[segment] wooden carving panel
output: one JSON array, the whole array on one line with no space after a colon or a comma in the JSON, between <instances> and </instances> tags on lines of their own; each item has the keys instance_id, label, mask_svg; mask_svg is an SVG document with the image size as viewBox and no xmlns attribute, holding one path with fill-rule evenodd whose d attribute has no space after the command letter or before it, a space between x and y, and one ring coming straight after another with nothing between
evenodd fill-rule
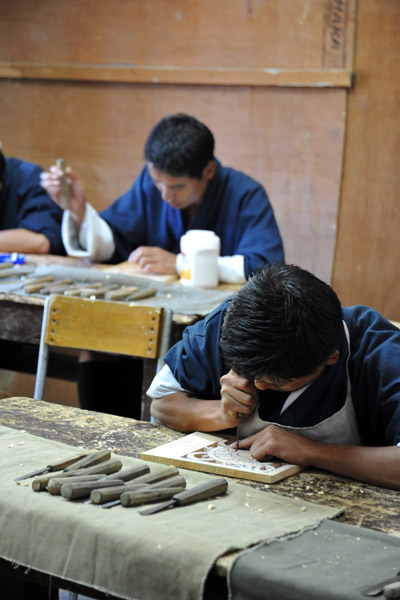
<instances>
[{"instance_id":1,"label":"wooden carving panel","mask_svg":"<svg viewBox=\"0 0 400 600\"><path fill-rule=\"evenodd\" d=\"M233 441L222 437L199 432L195 432L176 440L142 453L141 459L177 466L183 468L268 483L273 483L301 471L301 467L283 462L277 459L261 462L251 457L248 450L235 450L229 447Z\"/></svg>"}]
</instances>

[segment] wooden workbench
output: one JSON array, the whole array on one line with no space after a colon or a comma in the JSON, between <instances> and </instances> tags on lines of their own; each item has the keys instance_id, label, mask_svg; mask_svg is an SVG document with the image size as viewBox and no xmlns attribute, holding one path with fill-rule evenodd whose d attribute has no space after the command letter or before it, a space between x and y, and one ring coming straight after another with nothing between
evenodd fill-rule
<instances>
[{"instance_id":1,"label":"wooden workbench","mask_svg":"<svg viewBox=\"0 0 400 600\"><path fill-rule=\"evenodd\" d=\"M101 446L113 449L120 454L140 458L142 452L151 448L181 437L181 434L158 424L133 420L106 414L87 411L71 407L19 397L0 400L0 425L77 447L96 448ZM400 497L398 492L352 481L342 477L312 469L307 469L300 473L276 483L268 485L242 480L241 483L262 490L267 494L277 494L337 508L343 507L345 511L339 518L342 522L372 529L400 537L400 525L398 517L400 513ZM227 570L233 558L229 555L218 560L206 586L206 599L222 599L227 597L226 578ZM102 595L92 595L101 599ZM4 563L0 566L4 571Z\"/></svg>"},{"instance_id":2,"label":"wooden workbench","mask_svg":"<svg viewBox=\"0 0 400 600\"><path fill-rule=\"evenodd\" d=\"M74 446L83 446L87 448L97 448L99 444L106 447L115 448L119 454L140 458L142 452L172 440L181 438L182 434L161 425L100 413L24 398L17 397L0 400L0 424L18 430L25 430L30 433L44 438L58 441ZM345 514L340 518L343 522L392 534L400 537L400 496L398 492L350 480L346 478L314 469L306 469L298 474L269 485L240 480L250 486L264 489L265 493L275 493L336 507L345 507Z\"/></svg>"}]
</instances>

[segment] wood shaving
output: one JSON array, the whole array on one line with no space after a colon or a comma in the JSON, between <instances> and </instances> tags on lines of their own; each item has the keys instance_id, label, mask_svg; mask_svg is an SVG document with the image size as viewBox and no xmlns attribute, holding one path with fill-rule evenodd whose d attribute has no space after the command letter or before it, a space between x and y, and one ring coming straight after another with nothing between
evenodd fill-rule
<instances>
[{"instance_id":1,"label":"wood shaving","mask_svg":"<svg viewBox=\"0 0 400 600\"><path fill-rule=\"evenodd\" d=\"M307 510L307 508L308 507L304 506L302 507L301 508L302 513L303 512Z\"/></svg>"},{"instance_id":2,"label":"wood shaving","mask_svg":"<svg viewBox=\"0 0 400 600\"><path fill-rule=\"evenodd\" d=\"M207 510L212 510L216 508L216 505L211 503L209 503L207 507L209 509Z\"/></svg>"}]
</instances>

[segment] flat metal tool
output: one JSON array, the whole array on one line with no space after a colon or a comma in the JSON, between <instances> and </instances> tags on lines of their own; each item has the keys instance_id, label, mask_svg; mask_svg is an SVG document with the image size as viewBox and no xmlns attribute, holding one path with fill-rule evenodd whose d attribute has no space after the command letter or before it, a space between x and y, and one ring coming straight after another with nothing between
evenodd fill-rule
<instances>
[{"instance_id":1,"label":"flat metal tool","mask_svg":"<svg viewBox=\"0 0 400 600\"><path fill-rule=\"evenodd\" d=\"M380 582L371 586L361 591L362 595L371 597L376 596L382 595L384 591L385 586L389 585L396 582L400 582L400 570L396 576Z\"/></svg>"},{"instance_id":2,"label":"flat metal tool","mask_svg":"<svg viewBox=\"0 0 400 600\"><path fill-rule=\"evenodd\" d=\"M239 422L236 429L236 451L238 450L238 446L240 438L240 428L241 422ZM237 415L238 418L242 419L244 415L244 413L238 412Z\"/></svg>"},{"instance_id":3,"label":"flat metal tool","mask_svg":"<svg viewBox=\"0 0 400 600\"><path fill-rule=\"evenodd\" d=\"M78 454L74 455L67 459L65 459L51 463L44 467L19 477L14 480L18 481L30 478L39 475L55 471L61 471L85 457L92 453L88 452L82 452Z\"/></svg>"},{"instance_id":4,"label":"flat metal tool","mask_svg":"<svg viewBox=\"0 0 400 600\"><path fill-rule=\"evenodd\" d=\"M228 482L222 478L218 478L190 489L185 490L174 495L171 499L156 506L139 512L142 515L151 515L170 508L187 505L199 501L214 497L220 495L225 494L228 488Z\"/></svg>"}]
</instances>

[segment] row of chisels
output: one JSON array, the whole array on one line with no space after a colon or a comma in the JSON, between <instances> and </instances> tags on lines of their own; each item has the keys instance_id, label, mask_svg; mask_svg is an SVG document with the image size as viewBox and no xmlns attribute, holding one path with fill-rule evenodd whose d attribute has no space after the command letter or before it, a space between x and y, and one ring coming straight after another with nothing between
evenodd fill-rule
<instances>
[{"instance_id":1,"label":"row of chisels","mask_svg":"<svg viewBox=\"0 0 400 600\"><path fill-rule=\"evenodd\" d=\"M186 489L187 482L176 467L170 466L154 472L150 472L150 467L145 463L139 466L123 469L121 460L111 456L111 452L105 449L94 451L88 451L73 455L67 459L51 463L40 469L17 478L16 482L33 477L32 489L37 492L45 490L53 495L59 495L68 500L79 500L106 508L119 505L129 507L163 501L159 505L140 511L141 515L149 515L174 506L182 506L225 494L228 488L227 480L220 478L216 478L195 487Z\"/></svg>"},{"instance_id":2,"label":"row of chisels","mask_svg":"<svg viewBox=\"0 0 400 600\"><path fill-rule=\"evenodd\" d=\"M135 301L152 297L157 294L157 289L152 287L144 288L140 289L137 285L123 285L116 283L106 281L86 280L77 280L72 277L65 277L57 279L51 274L39 276L25 272L23 267L16 266L3 263L0 266L0 280L7 283L7 279L12 279L19 278L19 286L10 291L19 291L28 294L37 294L42 295L57 294L85 298L128 302Z\"/></svg>"}]
</instances>

